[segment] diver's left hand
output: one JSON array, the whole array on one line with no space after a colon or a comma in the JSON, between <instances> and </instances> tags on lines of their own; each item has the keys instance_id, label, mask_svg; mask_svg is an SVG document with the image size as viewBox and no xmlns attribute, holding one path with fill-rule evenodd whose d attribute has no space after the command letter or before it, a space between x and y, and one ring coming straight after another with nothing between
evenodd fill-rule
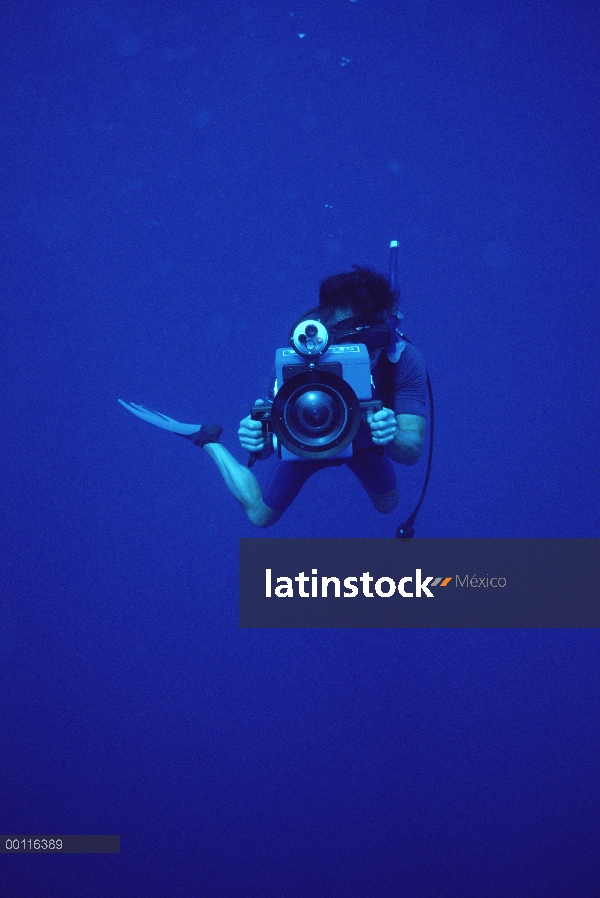
<instances>
[{"instance_id":1,"label":"diver's left hand","mask_svg":"<svg viewBox=\"0 0 600 898\"><path fill-rule=\"evenodd\" d=\"M386 446L394 440L396 433L397 426L395 412L387 408L382 408L381 410L367 415L367 422L370 427L373 443L378 446Z\"/></svg>"}]
</instances>

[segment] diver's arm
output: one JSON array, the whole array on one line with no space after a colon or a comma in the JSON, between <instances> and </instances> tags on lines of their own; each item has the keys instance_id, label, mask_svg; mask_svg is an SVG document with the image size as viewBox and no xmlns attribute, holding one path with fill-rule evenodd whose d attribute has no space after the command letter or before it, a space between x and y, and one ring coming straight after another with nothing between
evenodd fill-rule
<instances>
[{"instance_id":1,"label":"diver's arm","mask_svg":"<svg viewBox=\"0 0 600 898\"><path fill-rule=\"evenodd\" d=\"M418 415L408 414L398 414L395 416L396 422L396 431L393 440L385 445L388 456L395 462L410 466L416 463L419 459L423 450L426 419Z\"/></svg>"}]
</instances>

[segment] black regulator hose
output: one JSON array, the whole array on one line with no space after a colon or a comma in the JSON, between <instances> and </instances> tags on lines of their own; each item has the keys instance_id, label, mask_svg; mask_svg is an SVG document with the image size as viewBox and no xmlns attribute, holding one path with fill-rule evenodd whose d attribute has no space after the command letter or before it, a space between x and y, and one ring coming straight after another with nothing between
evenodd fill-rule
<instances>
[{"instance_id":1,"label":"black regulator hose","mask_svg":"<svg viewBox=\"0 0 600 898\"><path fill-rule=\"evenodd\" d=\"M415 521L425 496L430 476L432 463L434 436L434 404L431 383L428 372L427 375L427 386L429 399L430 415L428 456L426 473L420 497L416 506L405 522L399 525L396 531L396 538L407 541L413 538Z\"/></svg>"}]
</instances>

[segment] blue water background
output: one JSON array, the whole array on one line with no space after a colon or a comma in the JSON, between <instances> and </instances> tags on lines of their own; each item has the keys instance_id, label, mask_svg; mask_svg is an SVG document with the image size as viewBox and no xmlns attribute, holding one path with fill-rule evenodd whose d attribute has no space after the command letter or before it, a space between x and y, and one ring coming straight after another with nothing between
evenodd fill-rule
<instances>
[{"instance_id":1,"label":"blue water background","mask_svg":"<svg viewBox=\"0 0 600 898\"><path fill-rule=\"evenodd\" d=\"M274 355L297 315L315 302L319 280L356 263L387 270L387 241L398 238L405 329L426 357L435 392L437 437L431 487L416 527L420 537L598 537L599 363L599 17L594 2L388 0L190 3L4 0L0 12L2 374L0 635L1 833L119 833L120 856L0 857L0 895L171 898L175 896L539 896L600 895L598 851L598 635L587 631L240 631L237 627L237 541L240 536L390 536L419 493L425 462L400 474L403 499L398 515L379 517L347 470L316 476L275 530L254 532L202 451L131 417L117 403L118 395L190 422L220 421L235 452L237 423L265 390ZM271 461L258 474L267 483Z\"/></svg>"}]
</instances>

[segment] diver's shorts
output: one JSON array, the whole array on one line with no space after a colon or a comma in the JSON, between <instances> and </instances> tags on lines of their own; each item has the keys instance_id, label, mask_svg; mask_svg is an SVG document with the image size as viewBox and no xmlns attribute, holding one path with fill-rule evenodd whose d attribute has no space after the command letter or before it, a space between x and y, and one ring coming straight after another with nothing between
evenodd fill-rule
<instances>
[{"instance_id":1,"label":"diver's shorts","mask_svg":"<svg viewBox=\"0 0 600 898\"><path fill-rule=\"evenodd\" d=\"M383 494L389 493L396 487L396 476L391 460L376 448L369 448L360 451L350 457L341 459L287 461L280 461L272 480L263 498L264 503L273 510L281 514L290 506L307 480L315 473L323 468L338 467L345 464L351 469L368 493Z\"/></svg>"}]
</instances>

